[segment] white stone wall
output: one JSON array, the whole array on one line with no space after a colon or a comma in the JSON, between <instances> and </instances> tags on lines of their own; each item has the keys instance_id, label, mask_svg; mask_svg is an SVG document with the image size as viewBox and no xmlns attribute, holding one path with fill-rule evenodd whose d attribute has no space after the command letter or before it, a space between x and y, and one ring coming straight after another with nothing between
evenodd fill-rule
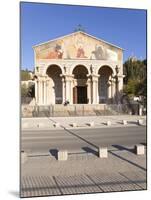
<instances>
[{"instance_id":1,"label":"white stone wall","mask_svg":"<svg viewBox=\"0 0 151 200\"><path fill-rule=\"evenodd\" d=\"M55 96L62 98L62 104L65 100L69 100L69 101L72 105L73 101L73 86L76 85L76 81L73 76L73 73L72 75L74 69L77 65L81 65L87 68L88 72L87 77L88 75L87 84L86 82L87 88L87 93L89 101L88 103L92 104L96 104L99 103L99 94L98 90L99 78L99 69L104 66L107 66L113 70L112 76L109 77L112 82L112 83L109 88L108 93L108 97L112 98L113 96L114 98L116 90L115 86L115 82L116 70L115 71L116 66L119 66L118 80L119 82L119 91L123 89L123 74L121 74L123 70L121 64L120 66L120 62L103 61L85 60L53 60L53 61L40 60L38 63L38 72L37 70L35 74L37 77L38 87L36 87L36 100L37 104L42 105L44 105L55 104L56 102ZM56 83L56 88L53 81L53 80L50 79L46 73L47 69L53 65L57 65L61 69L60 80L62 80L58 86ZM55 95L55 92L58 94L58 95ZM55 91L54 86L57 90ZM61 94L60 96L59 93Z\"/></svg>"}]
</instances>

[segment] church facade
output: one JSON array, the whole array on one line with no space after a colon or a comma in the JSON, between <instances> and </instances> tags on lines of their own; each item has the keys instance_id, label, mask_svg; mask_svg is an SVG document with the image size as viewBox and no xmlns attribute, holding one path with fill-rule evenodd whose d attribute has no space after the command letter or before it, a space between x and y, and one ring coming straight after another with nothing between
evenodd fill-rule
<instances>
[{"instance_id":1,"label":"church facade","mask_svg":"<svg viewBox=\"0 0 151 200\"><path fill-rule=\"evenodd\" d=\"M64 104L67 100L71 104L90 104L113 103L118 98L118 94L123 88L123 49L119 47L97 38L82 31L78 31L68 35L37 45L33 47L34 51L35 58L35 99L37 105Z\"/></svg>"}]
</instances>

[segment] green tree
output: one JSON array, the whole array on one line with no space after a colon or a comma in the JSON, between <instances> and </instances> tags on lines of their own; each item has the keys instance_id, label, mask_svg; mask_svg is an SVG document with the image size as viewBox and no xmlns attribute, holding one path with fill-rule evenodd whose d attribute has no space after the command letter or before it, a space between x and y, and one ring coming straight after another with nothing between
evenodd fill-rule
<instances>
[{"instance_id":1,"label":"green tree","mask_svg":"<svg viewBox=\"0 0 151 200\"><path fill-rule=\"evenodd\" d=\"M27 97L28 96L29 88L25 85L27 84L22 84L21 87L21 97Z\"/></svg>"},{"instance_id":2,"label":"green tree","mask_svg":"<svg viewBox=\"0 0 151 200\"><path fill-rule=\"evenodd\" d=\"M26 81L31 79L31 77L28 70L27 69L25 70L21 70L21 81Z\"/></svg>"},{"instance_id":3,"label":"green tree","mask_svg":"<svg viewBox=\"0 0 151 200\"><path fill-rule=\"evenodd\" d=\"M147 62L148 61L144 60L143 61L131 58L124 63L124 73L126 76L124 80L124 91L127 95L132 96L137 96L141 95L145 97L146 99L147 93L147 76L146 72L147 66Z\"/></svg>"},{"instance_id":4,"label":"green tree","mask_svg":"<svg viewBox=\"0 0 151 200\"><path fill-rule=\"evenodd\" d=\"M32 85L27 86L26 84L22 84L21 87L21 97L33 97L31 98L35 97L35 85L32 84Z\"/></svg>"}]
</instances>

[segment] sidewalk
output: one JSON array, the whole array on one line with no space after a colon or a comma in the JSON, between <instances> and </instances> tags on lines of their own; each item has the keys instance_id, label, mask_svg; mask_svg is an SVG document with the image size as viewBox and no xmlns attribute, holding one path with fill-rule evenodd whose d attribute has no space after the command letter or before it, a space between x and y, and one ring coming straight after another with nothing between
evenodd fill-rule
<instances>
[{"instance_id":1,"label":"sidewalk","mask_svg":"<svg viewBox=\"0 0 151 200\"><path fill-rule=\"evenodd\" d=\"M103 128L108 126L106 125L107 121L110 121L111 122L111 126L109 127L119 127L130 126L134 126L138 125L137 121L141 119L142 121L143 119L143 125L146 125L146 116L128 115L118 115L114 116L92 116L72 117L59 117L39 118L22 118L22 129L38 129L42 128L49 129L60 129L65 128L69 129L76 128L87 128L91 127L87 124L94 121L94 125L93 128ZM122 120L126 120L127 121L127 125L123 125L122 122ZM76 123L76 127L72 127L71 123ZM59 126L57 127L54 126L55 123L59 123Z\"/></svg>"},{"instance_id":2,"label":"sidewalk","mask_svg":"<svg viewBox=\"0 0 151 200\"><path fill-rule=\"evenodd\" d=\"M37 196L54 195L86 193L103 192L121 191L132 190L141 190L146 189L146 155L138 156L131 152L125 150L121 151L117 150L111 150L109 153L108 158L101 159L94 155L89 155L85 156L79 155L70 155L68 161L58 161L50 156L28 156L28 159L26 163L22 164L21 171L22 169L21 178L21 196L24 197Z\"/></svg>"}]
</instances>

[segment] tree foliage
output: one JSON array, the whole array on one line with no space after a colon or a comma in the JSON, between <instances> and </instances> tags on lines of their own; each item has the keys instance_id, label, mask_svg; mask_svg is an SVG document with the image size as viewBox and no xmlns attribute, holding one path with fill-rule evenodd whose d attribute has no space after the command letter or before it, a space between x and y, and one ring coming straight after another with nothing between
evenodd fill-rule
<instances>
[{"instance_id":1,"label":"tree foliage","mask_svg":"<svg viewBox=\"0 0 151 200\"><path fill-rule=\"evenodd\" d=\"M143 61L130 58L124 64L124 74L126 75L124 79L124 92L130 96L137 96L141 95L145 97L146 97L147 93L147 62L148 61L144 60Z\"/></svg>"},{"instance_id":2,"label":"tree foliage","mask_svg":"<svg viewBox=\"0 0 151 200\"><path fill-rule=\"evenodd\" d=\"M22 84L21 87L21 97L32 97L32 99L35 95L35 88L33 84L28 86L26 84Z\"/></svg>"},{"instance_id":3,"label":"tree foliage","mask_svg":"<svg viewBox=\"0 0 151 200\"><path fill-rule=\"evenodd\" d=\"M26 68L26 70L21 70L21 81L26 81L31 79L30 72L30 70L29 72Z\"/></svg>"}]
</instances>

